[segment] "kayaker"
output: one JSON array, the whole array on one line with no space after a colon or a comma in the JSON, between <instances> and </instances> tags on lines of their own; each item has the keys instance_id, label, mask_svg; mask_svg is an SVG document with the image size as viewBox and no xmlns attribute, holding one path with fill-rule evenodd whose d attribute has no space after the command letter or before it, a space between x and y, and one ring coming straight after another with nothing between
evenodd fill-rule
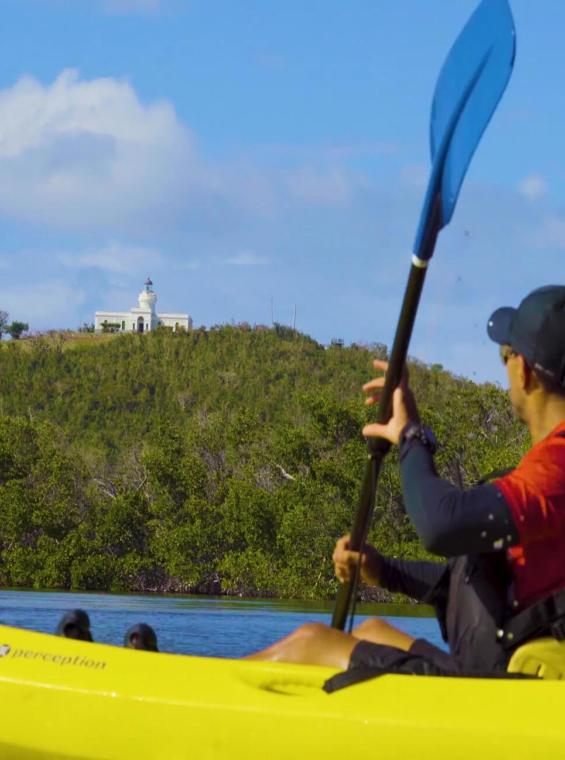
<instances>
[{"instance_id":1,"label":"kayaker","mask_svg":"<svg viewBox=\"0 0 565 760\"><path fill-rule=\"evenodd\" d=\"M92 642L93 638L90 628L90 620L88 615L83 609L74 609L64 614L57 625L56 634L63 637Z\"/></svg>"},{"instance_id":2,"label":"kayaker","mask_svg":"<svg viewBox=\"0 0 565 760\"><path fill-rule=\"evenodd\" d=\"M139 623L129 628L124 637L124 647L149 651L158 651L157 637L155 631L150 625L143 623Z\"/></svg>"},{"instance_id":3,"label":"kayaker","mask_svg":"<svg viewBox=\"0 0 565 760\"><path fill-rule=\"evenodd\" d=\"M386 425L370 424L363 429L365 437L381 437L400 447L400 466L405 507L426 550L450 559L447 563L413 562L386 558L369 545L360 556L348 550L348 536L339 539L333 556L337 578L347 581L360 560L362 580L434 605L450 653L378 619L365 621L350 634L319 624L307 624L251 658L329 665L343 669L370 667L419 673L452 673L504 670L514 647L527 639L548 634L565 639L565 386L565 286L547 286L531 292L516 309L504 306L493 313L487 325L488 336L500 346L500 355L507 370L511 404L517 416L528 426L533 445L515 469L491 482L462 491L438 476L432 460L436 445L431 431L422 425L406 377L394 393L392 418ZM363 386L370 404L376 401L385 382L382 375ZM386 373L387 362L375 360L374 367Z\"/></svg>"}]
</instances>

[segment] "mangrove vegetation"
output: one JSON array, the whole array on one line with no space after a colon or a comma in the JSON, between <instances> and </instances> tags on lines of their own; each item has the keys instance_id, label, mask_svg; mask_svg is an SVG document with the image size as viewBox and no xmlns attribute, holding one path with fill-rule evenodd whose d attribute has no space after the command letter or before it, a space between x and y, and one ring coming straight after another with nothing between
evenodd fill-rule
<instances>
[{"instance_id":1,"label":"mangrove vegetation","mask_svg":"<svg viewBox=\"0 0 565 760\"><path fill-rule=\"evenodd\" d=\"M359 432L371 413L364 407L361 386L371 375L371 358L386 357L386 346L324 346L286 327L260 328L243 324L173 334L165 330L146 335L54 334L0 344L0 583L5 587L213 593L325 599L335 593L331 556L335 539L351 527L366 448ZM464 487L488 471L517 463L527 444L523 428L513 419L506 392L493 384L479 385L435 367L410 362L411 380L425 421L432 426L441 444L437 458L439 472ZM405 557L424 556L403 508L397 460L393 451L384 466L371 540L385 553Z\"/></svg>"}]
</instances>

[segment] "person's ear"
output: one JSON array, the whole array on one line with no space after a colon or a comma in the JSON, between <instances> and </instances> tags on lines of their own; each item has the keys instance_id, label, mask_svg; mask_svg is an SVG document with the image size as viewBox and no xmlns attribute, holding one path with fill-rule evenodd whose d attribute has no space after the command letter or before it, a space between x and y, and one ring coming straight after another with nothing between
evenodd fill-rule
<instances>
[{"instance_id":1,"label":"person's ear","mask_svg":"<svg viewBox=\"0 0 565 760\"><path fill-rule=\"evenodd\" d=\"M517 367L517 375L519 384L522 389L526 391L531 391L537 383L537 379L534 373L522 355L518 354L516 357Z\"/></svg>"}]
</instances>

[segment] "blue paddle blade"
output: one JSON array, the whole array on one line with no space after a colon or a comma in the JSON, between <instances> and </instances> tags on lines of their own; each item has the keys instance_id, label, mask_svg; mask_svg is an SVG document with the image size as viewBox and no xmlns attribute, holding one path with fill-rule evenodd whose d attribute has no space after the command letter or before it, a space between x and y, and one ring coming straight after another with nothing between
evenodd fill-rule
<instances>
[{"instance_id":1,"label":"blue paddle blade","mask_svg":"<svg viewBox=\"0 0 565 760\"><path fill-rule=\"evenodd\" d=\"M436 227L436 232L450 222L466 172L483 133L505 89L511 74L515 55L515 33L512 15L507 0L482 0L454 44L443 66L436 87L433 100L430 127L432 170L414 249L415 256L425 261L433 255L433 246L425 244L430 238L430 224Z\"/></svg>"}]
</instances>

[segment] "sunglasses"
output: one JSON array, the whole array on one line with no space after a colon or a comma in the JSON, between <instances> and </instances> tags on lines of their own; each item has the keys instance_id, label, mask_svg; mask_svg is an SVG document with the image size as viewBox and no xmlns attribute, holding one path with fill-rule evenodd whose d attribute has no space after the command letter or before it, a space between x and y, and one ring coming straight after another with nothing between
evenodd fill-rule
<instances>
[{"instance_id":1,"label":"sunglasses","mask_svg":"<svg viewBox=\"0 0 565 760\"><path fill-rule=\"evenodd\" d=\"M501 345L499 351L502 362L506 367L506 365L510 357L518 354L513 350L511 346L507 345Z\"/></svg>"}]
</instances>

